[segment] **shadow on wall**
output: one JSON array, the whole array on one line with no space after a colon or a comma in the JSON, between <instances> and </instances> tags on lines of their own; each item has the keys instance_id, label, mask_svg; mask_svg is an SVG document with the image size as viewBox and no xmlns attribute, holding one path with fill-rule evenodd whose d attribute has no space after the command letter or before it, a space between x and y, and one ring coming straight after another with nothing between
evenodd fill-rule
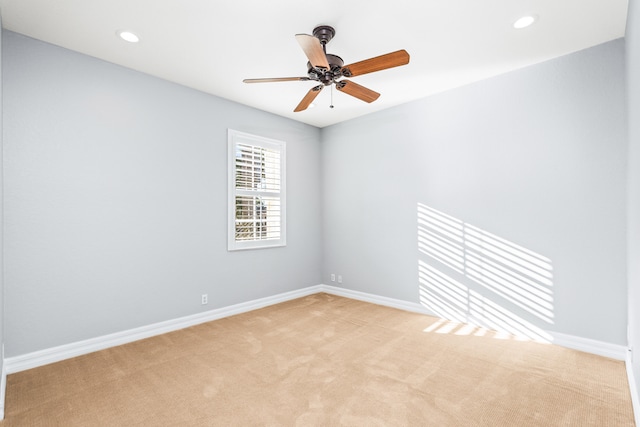
<instances>
[{"instance_id":1,"label":"shadow on wall","mask_svg":"<svg viewBox=\"0 0 640 427\"><path fill-rule=\"evenodd\" d=\"M520 339L529 339L544 342L552 342L551 335L531 322L554 324L552 260L418 202L417 206L419 260L418 267L420 303L444 319L502 332ZM449 331L454 327L450 322L443 322L441 327ZM467 331L477 330L464 327Z\"/></svg>"}]
</instances>

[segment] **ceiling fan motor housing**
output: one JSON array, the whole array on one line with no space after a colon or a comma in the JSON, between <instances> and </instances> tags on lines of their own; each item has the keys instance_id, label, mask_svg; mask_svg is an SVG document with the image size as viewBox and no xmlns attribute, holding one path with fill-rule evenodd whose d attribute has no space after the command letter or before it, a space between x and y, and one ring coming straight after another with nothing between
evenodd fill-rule
<instances>
[{"instance_id":1,"label":"ceiling fan motor housing","mask_svg":"<svg viewBox=\"0 0 640 427\"><path fill-rule=\"evenodd\" d=\"M309 78L319 81L326 85L330 85L338 78L342 77L342 68L345 62L339 56L331 54L326 54L327 60L329 64L330 68L326 70L314 67L309 61L307 64Z\"/></svg>"}]
</instances>

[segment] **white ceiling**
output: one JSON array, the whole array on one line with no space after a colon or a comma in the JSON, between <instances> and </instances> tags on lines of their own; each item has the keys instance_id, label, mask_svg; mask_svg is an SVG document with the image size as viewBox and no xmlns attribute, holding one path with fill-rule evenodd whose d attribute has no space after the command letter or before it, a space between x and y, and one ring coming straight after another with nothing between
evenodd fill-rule
<instances>
[{"instance_id":1,"label":"white ceiling","mask_svg":"<svg viewBox=\"0 0 640 427\"><path fill-rule=\"evenodd\" d=\"M16 32L266 111L319 127L326 126L589 47L624 36L628 0L321 0L235 0L0 0L0 10L4 28ZM409 65L352 78L356 82L383 94L372 105L333 90L334 109L329 108L332 91L326 89L315 99L316 108L293 114L293 109L316 81L244 84L244 78L305 76L307 59L293 35L300 33L310 34L317 25L332 25L336 31L335 37L327 46L327 52L339 55L348 64L404 48L412 55ZM533 13L539 17L534 26L516 31L511 25L520 16ZM142 40L136 44L125 43L115 35L122 28L135 32Z\"/></svg>"}]
</instances>

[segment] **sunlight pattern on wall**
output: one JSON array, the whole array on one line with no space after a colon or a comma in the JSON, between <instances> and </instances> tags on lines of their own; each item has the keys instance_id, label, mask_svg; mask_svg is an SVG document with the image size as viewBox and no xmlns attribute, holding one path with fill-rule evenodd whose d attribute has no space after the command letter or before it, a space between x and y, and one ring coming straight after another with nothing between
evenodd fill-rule
<instances>
[{"instance_id":1,"label":"sunlight pattern on wall","mask_svg":"<svg viewBox=\"0 0 640 427\"><path fill-rule=\"evenodd\" d=\"M430 266L421 260L419 260L419 282L429 286L420 286L420 302L428 302L435 313L444 318L460 322L468 322L469 304L469 290L467 286L455 280L436 269Z\"/></svg>"},{"instance_id":2,"label":"sunlight pattern on wall","mask_svg":"<svg viewBox=\"0 0 640 427\"><path fill-rule=\"evenodd\" d=\"M443 318L457 322L465 322L541 341L550 341L550 336L543 330L497 301L505 301L548 324L553 324L554 313L552 288L553 282L552 265L550 259L418 202L417 210L418 226L418 248L420 253L436 263L418 259L419 290L421 303Z\"/></svg>"},{"instance_id":3,"label":"sunlight pattern on wall","mask_svg":"<svg viewBox=\"0 0 640 427\"><path fill-rule=\"evenodd\" d=\"M465 271L467 276L532 314L549 323L553 323L552 273L550 260L470 225L465 225Z\"/></svg>"},{"instance_id":4,"label":"sunlight pattern on wall","mask_svg":"<svg viewBox=\"0 0 640 427\"><path fill-rule=\"evenodd\" d=\"M451 268L457 272L463 274L465 261L464 242L464 223L461 221L418 203L418 246L421 251Z\"/></svg>"}]
</instances>

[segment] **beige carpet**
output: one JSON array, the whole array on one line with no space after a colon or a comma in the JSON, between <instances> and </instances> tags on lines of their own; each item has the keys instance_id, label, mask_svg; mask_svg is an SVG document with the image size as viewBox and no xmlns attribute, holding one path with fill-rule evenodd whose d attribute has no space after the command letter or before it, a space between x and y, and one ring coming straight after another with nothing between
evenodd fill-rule
<instances>
[{"instance_id":1,"label":"beige carpet","mask_svg":"<svg viewBox=\"0 0 640 427\"><path fill-rule=\"evenodd\" d=\"M438 319L325 294L318 294L8 376L4 426L440 426L634 426L634 422L624 363L551 345L516 341L487 331L437 323Z\"/></svg>"}]
</instances>

